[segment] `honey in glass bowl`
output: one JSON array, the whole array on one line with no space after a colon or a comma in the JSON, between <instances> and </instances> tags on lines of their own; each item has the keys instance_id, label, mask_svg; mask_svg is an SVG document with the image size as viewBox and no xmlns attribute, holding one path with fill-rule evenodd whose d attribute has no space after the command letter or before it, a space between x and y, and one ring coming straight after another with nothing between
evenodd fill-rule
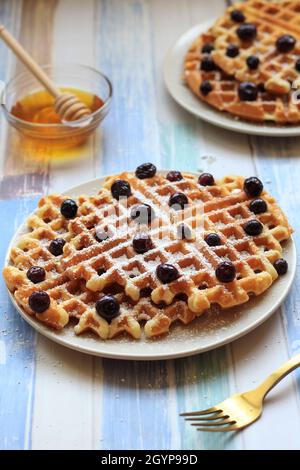
<instances>
[{"instance_id":1,"label":"honey in glass bowl","mask_svg":"<svg viewBox=\"0 0 300 470\"><path fill-rule=\"evenodd\" d=\"M55 112L54 103L54 98L45 90L41 90L30 94L22 98L13 105L11 109L11 114L18 118L29 122L43 124L56 124L61 123L61 117ZM74 88L64 88L64 87L59 90L65 93L70 93L78 97L80 101L84 103L89 108L92 113L101 108L104 104L103 100L99 97L90 93Z\"/></svg>"},{"instance_id":2,"label":"honey in glass bowl","mask_svg":"<svg viewBox=\"0 0 300 470\"><path fill-rule=\"evenodd\" d=\"M36 79L27 71L20 74L10 80L2 92L1 102L5 117L11 126L18 130L21 143L20 150L26 153L26 157L37 152L45 156L54 156L54 149L73 149L82 145L96 129L107 114L110 108L112 95L112 86L108 78L100 72L91 67L74 64L41 66L61 91L72 93L78 97L91 111L90 115L76 122L62 123L60 118L54 110L54 98L46 91L42 89Z\"/></svg>"}]
</instances>

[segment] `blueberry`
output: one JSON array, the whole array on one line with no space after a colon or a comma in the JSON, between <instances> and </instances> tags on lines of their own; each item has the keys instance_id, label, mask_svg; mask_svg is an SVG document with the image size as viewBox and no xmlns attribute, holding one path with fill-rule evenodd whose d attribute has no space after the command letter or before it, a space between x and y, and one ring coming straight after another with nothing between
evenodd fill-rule
<instances>
[{"instance_id":1,"label":"blueberry","mask_svg":"<svg viewBox=\"0 0 300 470\"><path fill-rule=\"evenodd\" d=\"M244 230L246 233L247 234L251 236L257 236L261 234L263 230L263 224L259 221L255 219L248 221L244 226Z\"/></svg>"},{"instance_id":2,"label":"blueberry","mask_svg":"<svg viewBox=\"0 0 300 470\"><path fill-rule=\"evenodd\" d=\"M241 23L245 21L245 16L243 12L239 10L233 10L231 13L231 19L236 22Z\"/></svg>"},{"instance_id":3,"label":"blueberry","mask_svg":"<svg viewBox=\"0 0 300 470\"><path fill-rule=\"evenodd\" d=\"M34 283L35 284L39 283L45 280L46 274L46 272L44 268L36 266L31 266L33 267L29 268L26 274L28 279Z\"/></svg>"},{"instance_id":4,"label":"blueberry","mask_svg":"<svg viewBox=\"0 0 300 470\"><path fill-rule=\"evenodd\" d=\"M188 199L186 195L178 192L171 195L169 199L169 206L173 208L175 210L179 210L184 209L184 206L188 204Z\"/></svg>"},{"instance_id":5,"label":"blueberry","mask_svg":"<svg viewBox=\"0 0 300 470\"><path fill-rule=\"evenodd\" d=\"M239 47L234 44L229 44L226 51L226 55L229 57L233 58L239 55Z\"/></svg>"},{"instance_id":6,"label":"blueberry","mask_svg":"<svg viewBox=\"0 0 300 470\"><path fill-rule=\"evenodd\" d=\"M236 275L236 269L234 265L231 261L225 261L220 263L217 267L215 271L216 276L218 280L224 283L228 283L233 281L235 279Z\"/></svg>"},{"instance_id":7,"label":"blueberry","mask_svg":"<svg viewBox=\"0 0 300 470\"><path fill-rule=\"evenodd\" d=\"M208 72L214 71L216 68L216 66L212 58L208 56L203 59L201 63L201 70Z\"/></svg>"},{"instance_id":8,"label":"blueberry","mask_svg":"<svg viewBox=\"0 0 300 470\"><path fill-rule=\"evenodd\" d=\"M258 57L253 55L250 55L246 60L247 65L250 70L256 70L258 68L260 61Z\"/></svg>"},{"instance_id":9,"label":"blueberry","mask_svg":"<svg viewBox=\"0 0 300 470\"><path fill-rule=\"evenodd\" d=\"M198 183L202 186L211 186L215 184L214 177L209 173L203 173L199 176L198 181Z\"/></svg>"},{"instance_id":10,"label":"blueberry","mask_svg":"<svg viewBox=\"0 0 300 470\"><path fill-rule=\"evenodd\" d=\"M137 167L136 170L135 174L137 178L142 179L150 178L154 177L157 171L157 170L156 166L151 163L144 163Z\"/></svg>"},{"instance_id":11,"label":"blueberry","mask_svg":"<svg viewBox=\"0 0 300 470\"><path fill-rule=\"evenodd\" d=\"M100 243L110 238L111 238L112 234L110 230L98 229L96 229L95 234L95 240Z\"/></svg>"},{"instance_id":12,"label":"blueberry","mask_svg":"<svg viewBox=\"0 0 300 470\"><path fill-rule=\"evenodd\" d=\"M288 34L284 34L277 39L276 44L277 51L283 53L287 53L293 50L295 46L296 42L296 40L293 36Z\"/></svg>"},{"instance_id":13,"label":"blueberry","mask_svg":"<svg viewBox=\"0 0 300 470\"><path fill-rule=\"evenodd\" d=\"M274 266L276 270L279 275L285 275L288 269L288 263L282 258L275 261Z\"/></svg>"},{"instance_id":14,"label":"blueberry","mask_svg":"<svg viewBox=\"0 0 300 470\"><path fill-rule=\"evenodd\" d=\"M209 43L207 43L203 45L201 52L203 53L210 54L214 49L214 48L213 44Z\"/></svg>"},{"instance_id":15,"label":"blueberry","mask_svg":"<svg viewBox=\"0 0 300 470\"><path fill-rule=\"evenodd\" d=\"M177 230L177 237L182 240L185 239L189 240L192 239L192 233L191 228L186 224L182 223L178 225Z\"/></svg>"},{"instance_id":16,"label":"blueberry","mask_svg":"<svg viewBox=\"0 0 300 470\"><path fill-rule=\"evenodd\" d=\"M257 199L252 200L249 207L251 211L255 214L260 214L266 212L268 209L267 204L264 199L259 198Z\"/></svg>"},{"instance_id":17,"label":"blueberry","mask_svg":"<svg viewBox=\"0 0 300 470\"><path fill-rule=\"evenodd\" d=\"M262 193L263 189L263 185L260 179L256 177L250 177L245 179L244 183L243 188L247 195L251 197L257 197Z\"/></svg>"},{"instance_id":18,"label":"blueberry","mask_svg":"<svg viewBox=\"0 0 300 470\"><path fill-rule=\"evenodd\" d=\"M57 239L52 240L49 246L49 252L55 256L58 256L62 254L63 252L63 248L66 242L64 239L60 238L55 238Z\"/></svg>"},{"instance_id":19,"label":"blueberry","mask_svg":"<svg viewBox=\"0 0 300 470\"><path fill-rule=\"evenodd\" d=\"M203 96L207 96L213 89L213 88L209 80L204 80L201 84L199 88L200 92Z\"/></svg>"},{"instance_id":20,"label":"blueberry","mask_svg":"<svg viewBox=\"0 0 300 470\"><path fill-rule=\"evenodd\" d=\"M300 59L297 59L296 63L295 64L295 68L299 73L300 71Z\"/></svg>"},{"instance_id":21,"label":"blueberry","mask_svg":"<svg viewBox=\"0 0 300 470\"><path fill-rule=\"evenodd\" d=\"M139 232L134 236L133 241L133 248L137 254L142 254L152 249L153 247L152 241L150 237L147 233L141 232Z\"/></svg>"},{"instance_id":22,"label":"blueberry","mask_svg":"<svg viewBox=\"0 0 300 470\"><path fill-rule=\"evenodd\" d=\"M105 272L106 274L106 269L104 268L99 268L97 271L98 276L100 276L104 274Z\"/></svg>"},{"instance_id":23,"label":"blueberry","mask_svg":"<svg viewBox=\"0 0 300 470\"><path fill-rule=\"evenodd\" d=\"M238 91L240 100L245 101L254 101L256 100L258 95L258 91L257 87L254 83L250 82L241 82L239 86Z\"/></svg>"},{"instance_id":24,"label":"blueberry","mask_svg":"<svg viewBox=\"0 0 300 470\"><path fill-rule=\"evenodd\" d=\"M111 192L113 197L118 200L123 197L127 197L131 196L131 189L130 185L127 181L123 180L117 180L112 184L111 188Z\"/></svg>"},{"instance_id":25,"label":"blueberry","mask_svg":"<svg viewBox=\"0 0 300 470\"><path fill-rule=\"evenodd\" d=\"M136 221L139 224L149 224L154 220L155 216L154 210L152 209L150 205L146 204L139 204L132 207L130 215L131 219Z\"/></svg>"},{"instance_id":26,"label":"blueberry","mask_svg":"<svg viewBox=\"0 0 300 470\"><path fill-rule=\"evenodd\" d=\"M174 182L179 181L183 179L181 172L177 171L171 171L166 175L166 179L171 182Z\"/></svg>"},{"instance_id":27,"label":"blueberry","mask_svg":"<svg viewBox=\"0 0 300 470\"><path fill-rule=\"evenodd\" d=\"M103 318L110 322L111 320L119 315L120 311L120 307L119 303L115 298L115 297L110 295L106 295L96 302L96 303L95 307L98 314Z\"/></svg>"},{"instance_id":28,"label":"blueberry","mask_svg":"<svg viewBox=\"0 0 300 470\"><path fill-rule=\"evenodd\" d=\"M218 246L222 244L219 235L216 233L209 233L211 234L207 234L204 239L206 243L210 246Z\"/></svg>"},{"instance_id":29,"label":"blueberry","mask_svg":"<svg viewBox=\"0 0 300 470\"><path fill-rule=\"evenodd\" d=\"M150 297L150 296L152 292L152 288L150 287L144 287L146 288L142 288L140 292L140 297Z\"/></svg>"},{"instance_id":30,"label":"blueberry","mask_svg":"<svg viewBox=\"0 0 300 470\"><path fill-rule=\"evenodd\" d=\"M241 41L253 41L257 34L257 29L255 25L251 23L245 23L238 27L238 28L236 32Z\"/></svg>"},{"instance_id":31,"label":"blueberry","mask_svg":"<svg viewBox=\"0 0 300 470\"><path fill-rule=\"evenodd\" d=\"M158 265L156 269L156 274L159 280L164 284L166 284L174 281L179 277L179 273L176 267L170 264L166 263L161 263L163 264Z\"/></svg>"},{"instance_id":32,"label":"blueberry","mask_svg":"<svg viewBox=\"0 0 300 470\"><path fill-rule=\"evenodd\" d=\"M71 219L75 217L77 213L78 207L75 201L71 199L66 199L61 205L60 210L61 214L67 219Z\"/></svg>"},{"instance_id":33,"label":"blueberry","mask_svg":"<svg viewBox=\"0 0 300 470\"><path fill-rule=\"evenodd\" d=\"M33 292L30 296L28 301L30 307L34 312L38 313L42 313L46 311L49 308L50 304L50 298L46 291L39 291L37 292Z\"/></svg>"}]
</instances>

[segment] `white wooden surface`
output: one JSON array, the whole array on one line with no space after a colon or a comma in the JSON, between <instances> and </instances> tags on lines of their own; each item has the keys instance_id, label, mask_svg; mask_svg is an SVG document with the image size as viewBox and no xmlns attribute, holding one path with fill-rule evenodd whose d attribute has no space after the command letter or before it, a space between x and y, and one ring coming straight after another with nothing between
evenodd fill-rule
<instances>
[{"instance_id":1,"label":"white wooden surface","mask_svg":"<svg viewBox=\"0 0 300 470\"><path fill-rule=\"evenodd\" d=\"M53 164L35 168L23 161L14 167L8 162L10 137L1 142L2 172L6 179L13 174L22 174L26 183L29 172L37 172L37 184L44 191L60 191L110 171L132 168L150 157L158 166L179 169L209 171L217 177L232 173L244 175L262 174L267 185L281 196L288 181L277 180L270 183L273 170L268 179L268 153L272 154L272 165L276 167L276 159L293 157L290 163L300 176L299 139L288 140L257 139L224 131L197 120L178 107L168 95L163 85L162 72L163 59L168 49L183 32L195 24L219 15L225 7L225 0L195 0L84 0L61 0L53 3L53 18L51 28L53 62L76 62L95 66L112 76L115 92L113 108L101 130L86 149L87 157L72 164L61 165ZM148 434L143 419L153 417L142 409L146 404L147 374L140 365L101 360L67 350L40 336L36 337L34 379L31 383L33 398L22 446L37 449L110 449L134 447L132 414L139 423L135 448L155 447L193 449L233 448L238 449L300 449L299 383L291 376L279 385L268 398L263 417L253 426L236 435L201 435L178 420L177 415L184 403L187 409L209 405L226 397L226 393L251 388L300 348L300 341L292 345L287 334L285 313L282 309L258 329L220 351L196 358L145 366L155 383L154 404L158 416L163 410L170 434L167 438L159 422L154 424L158 437ZM13 0L12 29L18 33L25 7L45 8L45 1L25 2ZM281 203L290 216L290 199L300 201L295 189ZM108 405L117 411L122 405L123 414L108 415ZM7 125L1 120L1 136L7 136ZM5 449L5 431L1 426L0 442ZM140 121L144 124L140 135L133 129ZM28 35L34 36L34 29Z\"/></svg>"}]
</instances>

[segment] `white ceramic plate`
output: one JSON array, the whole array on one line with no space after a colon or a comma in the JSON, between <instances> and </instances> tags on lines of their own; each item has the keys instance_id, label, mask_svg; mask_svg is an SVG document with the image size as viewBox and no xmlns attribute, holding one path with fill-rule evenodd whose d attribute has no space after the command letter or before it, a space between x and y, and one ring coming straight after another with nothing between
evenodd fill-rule
<instances>
[{"instance_id":1,"label":"white ceramic plate","mask_svg":"<svg viewBox=\"0 0 300 470\"><path fill-rule=\"evenodd\" d=\"M271 288L264 294L251 300L243 306L227 310L210 312L197 319L188 326L184 326L179 323L171 327L171 334L160 339L152 340L141 339L137 341L129 338L121 338L104 341L92 334L87 333L81 336L76 336L71 325L58 332L47 327L23 311L16 302L13 296L9 291L10 297L14 305L23 318L37 331L55 342L78 351L104 357L135 360L154 360L184 357L213 349L230 342L252 330L262 323L280 306L287 294L292 284L296 268L296 252L294 243L292 239L284 246L284 257L289 265L288 273L277 280ZM90 181L66 191L65 194L74 197L84 194L92 195L98 192L104 181L104 177ZM27 232L26 222L19 227L15 234L8 249L5 265L9 264L9 256L10 248L15 245L20 235Z\"/></svg>"},{"instance_id":2,"label":"white ceramic plate","mask_svg":"<svg viewBox=\"0 0 300 470\"><path fill-rule=\"evenodd\" d=\"M198 35L206 31L212 25L213 21L209 21L193 27L181 36L167 54L164 65L164 79L168 90L176 102L189 112L202 119L210 123L223 128L241 133L268 136L296 136L300 135L300 126L286 125L288 126L281 126L273 124L262 124L250 123L233 117L228 113L222 112L215 109L203 102L196 96L192 92L181 80L185 55L193 41L197 38Z\"/></svg>"}]
</instances>

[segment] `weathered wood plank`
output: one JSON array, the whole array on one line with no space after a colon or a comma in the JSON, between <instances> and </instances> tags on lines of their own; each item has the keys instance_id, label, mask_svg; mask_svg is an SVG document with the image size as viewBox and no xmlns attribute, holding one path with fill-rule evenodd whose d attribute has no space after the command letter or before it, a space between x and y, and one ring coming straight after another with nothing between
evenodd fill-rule
<instances>
[{"instance_id":1,"label":"weathered wood plank","mask_svg":"<svg viewBox=\"0 0 300 470\"><path fill-rule=\"evenodd\" d=\"M111 79L114 85L114 96L112 109L109 116L103 124L103 150L104 154L102 168L105 174L133 168L139 163L146 161L155 161L160 164L160 159L156 113L156 105L154 87L154 73L152 59L151 43L152 33L149 14L149 3L141 0L122 2L115 0L96 2L97 10L95 28L97 48L96 53L97 67L104 71Z\"/></svg>"},{"instance_id":2,"label":"weathered wood plank","mask_svg":"<svg viewBox=\"0 0 300 470\"><path fill-rule=\"evenodd\" d=\"M70 449L75 450L84 449L88 450L93 448L94 436L94 416L93 358L87 355L76 352L55 344L38 334L36 348L36 368L35 397L32 424L32 448L36 450L55 449ZM96 410L96 418L99 416Z\"/></svg>"},{"instance_id":3,"label":"weathered wood plank","mask_svg":"<svg viewBox=\"0 0 300 470\"><path fill-rule=\"evenodd\" d=\"M1 279L0 288L0 406L0 449L28 449L30 446L34 388L35 362L35 332L20 316L12 305L4 283ZM0 201L1 233L0 260L3 267L7 247L14 232L17 227L36 205L37 199L26 198L22 199L12 199L8 201ZM10 218L6 214L11 214Z\"/></svg>"},{"instance_id":4,"label":"weathered wood plank","mask_svg":"<svg viewBox=\"0 0 300 470\"><path fill-rule=\"evenodd\" d=\"M1 22L11 31L16 32L18 25L20 14L21 6L21 2L7 0L0 3L0 14ZM0 41L0 78L1 82L0 89L1 93L4 85L9 78L11 67L11 63L13 58L4 42ZM0 114L0 151L1 173L2 174L2 169L4 164L5 158L4 159L5 154L6 138L8 129L8 125L6 121L2 112Z\"/></svg>"},{"instance_id":5,"label":"weathered wood plank","mask_svg":"<svg viewBox=\"0 0 300 470\"><path fill-rule=\"evenodd\" d=\"M14 32L17 37L23 45L39 64L51 63L51 49L52 27L53 17L57 2L54 0L49 1L45 0L23 0L22 2L18 2L21 8L21 19ZM35 174L36 184L43 187L47 192L48 174L48 166L46 160L40 159L33 159L30 147L24 146L20 140L17 132L13 129L8 129L4 155L5 155L3 172L7 175L23 174L26 180L26 174ZM18 61L14 59L10 70L11 76L24 70L24 66ZM45 154L47 153L47 149L45 149Z\"/></svg>"},{"instance_id":6,"label":"weathered wood plank","mask_svg":"<svg viewBox=\"0 0 300 470\"><path fill-rule=\"evenodd\" d=\"M189 152L189 161L194 168L196 161L199 171L209 171L218 176L233 173L248 176L256 172L254 163L252 159L247 137L218 129L204 123L198 123L192 118L189 124L189 117L184 119L184 111L178 110L176 105L167 102L160 105L164 110L164 115L169 116L168 109L172 108L171 124L174 115L184 123L186 127L183 133L188 134L190 147ZM255 371L251 367L251 349L253 345L253 336L248 336L230 345L233 361L233 368L229 370L231 378L231 391L236 391L251 388L251 377ZM286 360L287 356L285 348L285 337L281 325L280 318L276 317L268 323L266 328L262 327L254 333L263 343L269 354L264 351L264 359L261 369L261 377L275 367L275 356L272 352L272 339L275 334L283 347L277 347L276 355L278 364ZM241 449L241 446L250 448L256 445L259 448L265 448L269 445L278 446L284 442L284 432L281 428L274 439L270 431L270 422L262 419L259 423L260 429L260 435L267 435L266 439L258 441L254 426L243 433L243 442L237 444ZM177 159L171 161L172 168L176 163L184 166L185 161L182 157L183 149L179 146L178 128L169 124L168 129L174 129L174 133L164 139L165 156L177 155ZM295 419L291 420L291 425L296 431L298 428L298 410L293 390L288 403ZM275 408L270 419L282 419L281 414L282 409ZM241 344L244 346L243 351L244 362L239 361ZM295 441L285 442L286 447L295 445ZM185 16L180 11L180 18L184 24ZM156 37L157 49L159 49L160 39ZM213 397L209 404L214 404ZM226 393L221 397L226 399ZM169 151L172 146L174 151ZM237 361L238 367L234 366ZM183 129L184 124L180 124Z\"/></svg>"},{"instance_id":7,"label":"weathered wood plank","mask_svg":"<svg viewBox=\"0 0 300 470\"><path fill-rule=\"evenodd\" d=\"M37 357L36 362L35 404L33 417L32 448L37 449L89 449L98 448L100 444L100 439L102 407L102 366L101 360L60 347L40 336L37 341L36 350ZM51 55L53 63L79 63L94 66L94 31L93 27L95 2L91 0L83 2L77 0L57 1L53 18L52 31L50 41L52 45ZM80 152L80 158L73 158L77 150L70 149L67 153L69 158L64 161L49 161L49 172L51 176L49 183L49 191L59 192L96 176L94 168L95 163L101 150L101 141L96 144L96 137L88 142ZM59 396L57 400L52 399Z\"/></svg>"},{"instance_id":8,"label":"weathered wood plank","mask_svg":"<svg viewBox=\"0 0 300 470\"><path fill-rule=\"evenodd\" d=\"M21 318L11 304L3 280L0 284L0 345L0 431L0 449L29 449L31 440L31 424L33 400L35 365L35 333ZM36 204L36 199L26 198L20 200L12 199L8 201L0 201L0 211L2 234L0 251L1 265L3 265L7 247L14 231ZM9 1L3 0L0 5L0 22L13 32L17 32L22 2L18 1ZM0 199L15 197L24 183L23 179L19 180L2 177L0 183ZM0 42L0 77L3 81L8 79L12 60L6 46ZM1 119L0 159L2 168L5 154L4 145L7 127L2 116Z\"/></svg>"},{"instance_id":9,"label":"weathered wood plank","mask_svg":"<svg viewBox=\"0 0 300 470\"><path fill-rule=\"evenodd\" d=\"M95 35L95 13L96 3L92 0L87 0L83 2L80 0L63 0L58 3L55 11L54 24L54 28L52 40L52 60L54 64L71 63L76 63L95 67L96 43L94 39ZM100 129L84 144L78 148L70 148L65 151L66 158L54 160L50 161L50 165L49 170L51 174L51 189L59 192L64 191L69 187L74 186L95 177L99 174L102 150L102 143L101 126ZM67 186L66 183L66 172L67 174Z\"/></svg>"},{"instance_id":10,"label":"weathered wood plank","mask_svg":"<svg viewBox=\"0 0 300 470\"><path fill-rule=\"evenodd\" d=\"M222 401L225 397L229 396L230 385L229 381L230 371L230 361L227 355L228 348L219 348L219 349L191 358L177 360L175 363L177 406L177 412L190 411L208 408ZM200 433L181 418L180 423L181 449L208 449L212 450L225 449L232 449L236 447L236 436L224 433L217 434L209 433Z\"/></svg>"},{"instance_id":11,"label":"weathered wood plank","mask_svg":"<svg viewBox=\"0 0 300 470\"><path fill-rule=\"evenodd\" d=\"M291 224L295 230L294 239L298 247L300 240L299 232L300 226L298 214L300 199L300 195L298 190L300 167L300 147L298 139L292 139L286 140L282 139L252 138L251 141L256 165L258 172L267 183L275 197L277 197L281 205L287 214ZM295 354L300 351L300 333L299 306L299 289L300 281L298 272L290 294L285 303L282 313L284 323L286 330L290 354ZM298 381L300 377L298 372Z\"/></svg>"},{"instance_id":12,"label":"weathered wood plank","mask_svg":"<svg viewBox=\"0 0 300 470\"><path fill-rule=\"evenodd\" d=\"M168 46L165 18L167 12L172 29L168 30L175 37L182 31L182 27L190 25L191 17L186 2L177 2L176 9L170 7L170 3L131 1L124 3L103 1L98 3L98 26L99 64L112 78L115 85L115 107L103 128L107 140L104 144L103 166L108 173L121 169L133 168L139 163L150 160L160 166L196 170L198 162L201 124L178 109L174 116L172 103L168 103L171 109L165 109L161 112L162 106L159 99L154 98L162 96L161 69L161 59ZM225 441L217 437L196 435L193 429L186 426L178 417L178 410L183 404L184 390L183 383L189 383L188 376L195 376L196 389L202 391L203 379L200 375L199 361L210 377L223 369L226 362L226 351L206 355L207 366L198 358L180 361L186 367L179 367L177 362L148 364L143 366L127 364L121 377L131 384L125 391L120 380L120 372L122 365L104 361L104 383L103 408L105 416L102 433L104 437L103 446L108 445L124 448L172 448L179 445L185 448L211 447L221 448ZM223 376L219 381L210 383L210 396L218 400L221 394L225 395L229 393L228 382ZM109 425L109 416L116 407L120 421L117 427L127 429L127 433L117 431ZM152 416L160 416L159 427L153 434L147 430ZM143 391L153 382L156 393ZM157 425L157 418L151 420L152 427ZM141 417L137 422L133 421L136 413ZM190 405L190 398L185 396L185 403ZM178 385L182 387L179 393L182 398L178 399ZM107 46L103 47L108 36L110 41ZM158 387L163 375L164 381ZM214 358L211 362L207 361L209 357ZM164 96L162 100L167 101L168 97ZM132 391L133 383L137 389ZM149 376L154 378L149 383ZM161 410L167 411L161 415ZM169 396L173 397L170 403Z\"/></svg>"},{"instance_id":13,"label":"weathered wood plank","mask_svg":"<svg viewBox=\"0 0 300 470\"><path fill-rule=\"evenodd\" d=\"M107 1L97 2L96 30L96 60L99 68L109 75L114 84L114 102L111 112L103 126L103 153L102 168L104 173L111 173L125 169L133 168L145 161L153 161L160 166L160 158L157 125L155 113L155 99L153 77L153 65L151 59L151 29L149 11L149 3L140 0L127 2ZM101 448L161 448L168 449L176 439L173 435L174 431L170 425L169 414L165 411L168 407L168 392L166 363L119 363L115 361L104 361L103 368L104 393L102 406L103 414L101 434ZM111 426L112 412L119 426Z\"/></svg>"},{"instance_id":14,"label":"weathered wood plank","mask_svg":"<svg viewBox=\"0 0 300 470\"><path fill-rule=\"evenodd\" d=\"M48 174L45 174L43 179L40 178L40 174L34 173L28 173L26 174L20 174L5 176L0 179L0 197L3 199L8 199L17 197L21 197L27 194L31 195L44 193L44 186L48 184L49 176Z\"/></svg>"},{"instance_id":15,"label":"weathered wood plank","mask_svg":"<svg viewBox=\"0 0 300 470\"><path fill-rule=\"evenodd\" d=\"M103 378L104 382L102 427L101 436L101 449L172 449L172 438L173 430L170 425L168 386L168 374L166 362L124 362L103 360L104 371Z\"/></svg>"}]
</instances>

